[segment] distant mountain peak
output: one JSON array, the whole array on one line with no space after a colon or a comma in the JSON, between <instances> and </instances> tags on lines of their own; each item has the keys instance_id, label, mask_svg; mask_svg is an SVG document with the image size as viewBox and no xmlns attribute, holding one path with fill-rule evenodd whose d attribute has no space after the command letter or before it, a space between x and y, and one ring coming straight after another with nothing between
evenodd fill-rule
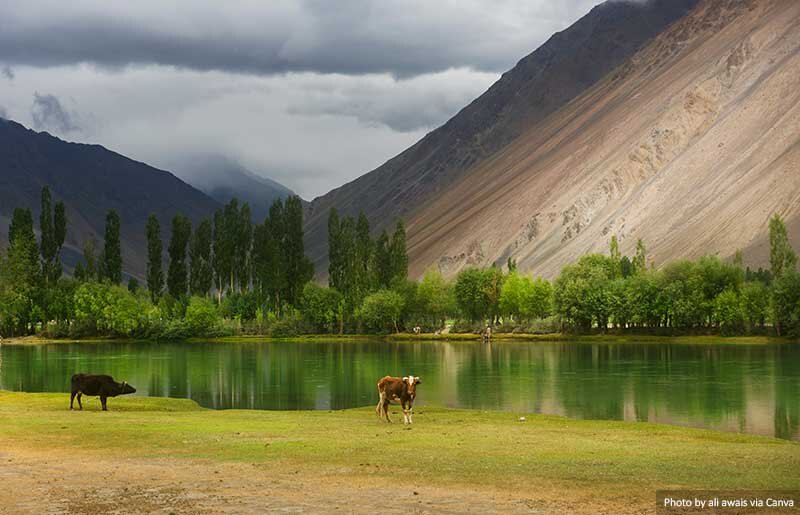
<instances>
[{"instance_id":1,"label":"distant mountain peak","mask_svg":"<svg viewBox=\"0 0 800 515\"><path fill-rule=\"evenodd\" d=\"M271 204L277 199L282 199L295 194L293 191L273 180L253 172L234 159L218 153L198 153L174 159L170 167L183 179L224 205L234 197L249 204L255 220L260 221L264 219Z\"/></svg>"}]
</instances>

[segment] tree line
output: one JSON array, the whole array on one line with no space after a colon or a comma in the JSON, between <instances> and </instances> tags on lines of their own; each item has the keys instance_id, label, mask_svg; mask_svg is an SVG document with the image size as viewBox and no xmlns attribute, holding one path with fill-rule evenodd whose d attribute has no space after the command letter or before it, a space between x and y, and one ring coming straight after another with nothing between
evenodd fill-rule
<instances>
[{"instance_id":1,"label":"tree line","mask_svg":"<svg viewBox=\"0 0 800 515\"><path fill-rule=\"evenodd\" d=\"M64 204L58 201L53 209L51 191L45 186L41 193L40 240L36 239L31 209L14 209L9 231L9 245L5 256L0 255L0 335L27 335L39 330L54 331L56 335L77 334L115 334L157 336L165 332L182 333L181 322L191 305L204 308L206 317L215 319L227 315L246 315L258 309L279 314L299 304L303 286L314 277L313 265L304 253L302 203L297 195L274 201L263 223L252 224L249 206L235 199L214 213L213 219L203 219L193 231L191 220L179 213L171 220L171 235L165 261L159 219L151 214L144 228L147 244L146 284L142 288L136 278L130 277L126 288L122 287L123 266L120 236L121 220L116 210L109 210L106 217L103 245L98 255L96 242L91 238L83 245L83 258L76 266L72 277L64 277L60 253L66 236L67 222ZM209 301L213 291L216 295L217 307Z\"/></svg>"},{"instance_id":2,"label":"tree line","mask_svg":"<svg viewBox=\"0 0 800 515\"><path fill-rule=\"evenodd\" d=\"M648 259L644 241L638 240L633 256L621 255L617 238L612 236L607 254L589 254L564 267L553 281L520 272L512 258L503 267L465 268L450 280L433 268L418 281L409 281L405 226L401 220L375 236L365 215L341 217L334 208L328 218L329 267L327 287L313 281L314 269L303 248L303 206L296 195L273 203L263 223L252 223L249 205L233 200L196 226L181 213L172 218L170 239L165 249L158 218L151 214L144 228L147 245L147 267L143 286L133 277L123 286L120 218L113 209L107 213L102 247L88 239L72 277L65 277L60 257L68 223L63 203L54 203L48 187L42 189L38 242L30 209L14 209L6 253L0 256L0 335L43 334L54 337L100 335L157 338L251 334L281 336L304 333L376 333L408 331L418 326L424 331L476 332L491 323L498 332L568 332L619 331L665 333L699 333L800 335L800 275L783 219L776 215L769 223L770 269L745 269L740 252L729 262L712 256L674 261L657 268Z\"/></svg>"}]
</instances>

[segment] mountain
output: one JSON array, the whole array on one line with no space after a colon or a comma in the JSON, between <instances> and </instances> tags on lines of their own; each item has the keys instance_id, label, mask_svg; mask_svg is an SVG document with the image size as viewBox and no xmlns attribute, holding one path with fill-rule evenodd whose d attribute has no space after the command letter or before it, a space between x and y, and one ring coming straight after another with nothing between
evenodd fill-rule
<instances>
[{"instance_id":1,"label":"mountain","mask_svg":"<svg viewBox=\"0 0 800 515\"><path fill-rule=\"evenodd\" d=\"M644 239L653 263L711 253L726 257L743 248L746 263L766 264L767 219L776 211L786 217L794 242L800 238L800 84L800 3L790 0L704 0L697 2L652 1L644 3L606 2L526 58L455 118L379 169L315 201L309 233L317 253L324 214L332 205L351 211L371 198L380 198L381 209L369 205L368 217L383 224L400 214L406 219L412 276L434 266L450 276L466 266L502 263L509 257L517 258L520 268L553 278L563 265L590 251L606 251L611 235L618 235L622 252L632 254L638 238ZM479 118L472 132L458 129Z\"/></svg>"},{"instance_id":2,"label":"mountain","mask_svg":"<svg viewBox=\"0 0 800 515\"><path fill-rule=\"evenodd\" d=\"M413 146L375 170L313 201L307 211L307 248L319 271L326 268L327 236L327 219L331 206L346 215L363 210L376 229L393 224L397 217L416 222L418 211L462 181L471 171L514 141L536 124L578 96L632 56L640 48L695 5L698 0L650 0L646 2L609 1L596 7L570 27L554 35L538 49L523 59L510 71L504 74L491 88L442 126L431 132ZM419 270L418 259L411 261L414 269Z\"/></svg>"},{"instance_id":3,"label":"mountain","mask_svg":"<svg viewBox=\"0 0 800 515\"><path fill-rule=\"evenodd\" d=\"M500 262L513 255L522 267L552 278L566 262L590 251L606 251L610 236L618 235L622 252L632 254L638 237L644 239L653 263L714 253L725 258L743 248L746 263L765 265L768 217L777 212L788 218L797 242L800 186L800 91L800 3L786 0L762 1L706 0L608 76L564 107L539 122L501 152L473 168L468 175L414 215L409 225L411 254L416 274L432 264L452 273L466 265Z\"/></svg>"},{"instance_id":4,"label":"mountain","mask_svg":"<svg viewBox=\"0 0 800 515\"><path fill-rule=\"evenodd\" d=\"M121 234L124 271L142 278L145 270L146 258L145 226L149 213L156 213L161 223L165 254L172 217L180 211L194 222L211 215L220 206L216 201L167 172L130 159L100 146L66 142L45 132L36 132L10 120L0 119L0 229L3 245L7 240L8 223L15 207L30 207L38 224L41 189L45 184L50 187L54 201L64 201L68 220L68 231L63 257L68 268L76 263L84 241L93 237L102 246L106 214L109 208L116 209L122 219Z\"/></svg>"},{"instance_id":5,"label":"mountain","mask_svg":"<svg viewBox=\"0 0 800 515\"><path fill-rule=\"evenodd\" d=\"M234 160L218 154L208 154L204 155L194 155L176 162L170 166L180 178L191 184L222 204L226 204L233 198L237 198L241 201L249 203L254 221L260 222L264 220L273 201L277 199L282 199L295 194L292 190L272 180L253 173Z\"/></svg>"}]
</instances>

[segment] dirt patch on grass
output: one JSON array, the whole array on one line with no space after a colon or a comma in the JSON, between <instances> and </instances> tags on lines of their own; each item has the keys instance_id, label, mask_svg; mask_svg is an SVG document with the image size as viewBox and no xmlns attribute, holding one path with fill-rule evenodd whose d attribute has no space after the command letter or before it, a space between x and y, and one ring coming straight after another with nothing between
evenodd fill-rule
<instances>
[{"instance_id":1,"label":"dirt patch on grass","mask_svg":"<svg viewBox=\"0 0 800 515\"><path fill-rule=\"evenodd\" d=\"M625 500L599 503L589 492L576 492L571 489L542 489L533 485L525 492L511 489L433 486L414 481L414 477L403 477L403 468L399 465L394 477L360 475L354 470L308 469L299 470L261 464L215 462L181 459L112 458L78 454L72 451L44 452L22 448L6 448L0 455L0 512L13 514L42 513L64 514L137 513L253 513L276 512L299 513L373 513L377 511L388 514L435 513L640 513L648 511L648 504L631 505Z\"/></svg>"}]
</instances>

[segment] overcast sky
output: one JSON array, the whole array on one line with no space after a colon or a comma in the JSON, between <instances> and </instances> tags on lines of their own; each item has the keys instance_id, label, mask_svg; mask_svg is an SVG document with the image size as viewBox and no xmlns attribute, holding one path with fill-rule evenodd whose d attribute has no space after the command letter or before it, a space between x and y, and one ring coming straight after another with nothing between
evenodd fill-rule
<instances>
[{"instance_id":1,"label":"overcast sky","mask_svg":"<svg viewBox=\"0 0 800 515\"><path fill-rule=\"evenodd\" d=\"M167 169L188 154L217 153L238 161L253 172L276 179L309 200L380 165L453 115L555 32L564 29L601 1L597 0L262 0L109 2L105 0L3 0L0 4L0 115L73 141L98 143L139 160Z\"/></svg>"}]
</instances>

